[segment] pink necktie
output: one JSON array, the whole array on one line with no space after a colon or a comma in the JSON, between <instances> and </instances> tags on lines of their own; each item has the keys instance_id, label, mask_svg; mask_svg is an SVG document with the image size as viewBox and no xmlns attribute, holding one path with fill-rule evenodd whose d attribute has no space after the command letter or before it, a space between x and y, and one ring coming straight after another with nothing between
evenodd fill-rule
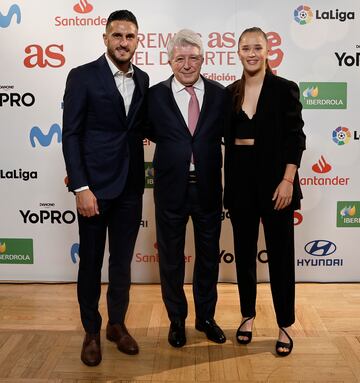
<instances>
[{"instance_id":1,"label":"pink necktie","mask_svg":"<svg viewBox=\"0 0 360 383\"><path fill-rule=\"evenodd\" d=\"M188 87L185 87L185 90L189 93L191 97L189 101L188 108L188 128L191 134L193 135L196 128L196 127L200 112L199 103L195 93L193 85Z\"/></svg>"}]
</instances>

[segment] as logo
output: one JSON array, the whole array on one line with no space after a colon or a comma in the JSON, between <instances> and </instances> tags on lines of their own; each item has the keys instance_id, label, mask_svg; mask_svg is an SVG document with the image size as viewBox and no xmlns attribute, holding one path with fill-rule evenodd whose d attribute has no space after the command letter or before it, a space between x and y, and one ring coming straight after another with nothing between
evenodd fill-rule
<instances>
[{"instance_id":1,"label":"as logo","mask_svg":"<svg viewBox=\"0 0 360 383\"><path fill-rule=\"evenodd\" d=\"M281 41L282 43L281 36L276 32L267 32L266 34L268 43L269 55L269 66L270 64L272 70L276 73L276 70L280 65L283 59L284 54L281 48Z\"/></svg>"},{"instance_id":2,"label":"as logo","mask_svg":"<svg viewBox=\"0 0 360 383\"><path fill-rule=\"evenodd\" d=\"M65 63L65 59L64 55L59 52L63 52L63 45L52 44L48 46L44 49L39 45L33 44L25 47L25 51L28 55L24 60L25 67L29 68L33 68L37 66L44 68L48 66L54 68L62 67Z\"/></svg>"},{"instance_id":3,"label":"as logo","mask_svg":"<svg viewBox=\"0 0 360 383\"><path fill-rule=\"evenodd\" d=\"M71 247L70 253L71 259L74 264L77 262L77 258L79 257L79 245L78 243L74 243Z\"/></svg>"},{"instance_id":4,"label":"as logo","mask_svg":"<svg viewBox=\"0 0 360 383\"><path fill-rule=\"evenodd\" d=\"M7 28L10 24L13 17L14 16L16 16L16 23L19 24L20 24L21 20L21 11L18 5L17 4L13 4L9 9L7 14L5 16L0 10L0 28Z\"/></svg>"},{"instance_id":5,"label":"as logo","mask_svg":"<svg viewBox=\"0 0 360 383\"><path fill-rule=\"evenodd\" d=\"M35 126L30 130L30 142L32 147L36 147L35 138L36 138L39 144L42 146L46 147L50 145L52 141L53 136L57 134L57 142L61 144L62 138L62 134L60 126L57 124L53 124L50 128L49 132L46 134L43 133L39 127Z\"/></svg>"},{"instance_id":6,"label":"as logo","mask_svg":"<svg viewBox=\"0 0 360 383\"><path fill-rule=\"evenodd\" d=\"M332 132L332 139L337 145L341 146L349 143L351 138L351 133L349 129L345 127L341 127L341 126L337 128Z\"/></svg>"},{"instance_id":7,"label":"as logo","mask_svg":"<svg viewBox=\"0 0 360 383\"><path fill-rule=\"evenodd\" d=\"M325 156L321 156L318 162L314 164L313 163L312 169L314 172L319 173L325 173L329 172L332 168L330 164L327 163L324 157Z\"/></svg>"},{"instance_id":8,"label":"as logo","mask_svg":"<svg viewBox=\"0 0 360 383\"><path fill-rule=\"evenodd\" d=\"M75 12L80 13L88 13L92 11L93 10L93 6L85 0L80 0L79 2L75 4L73 8Z\"/></svg>"},{"instance_id":9,"label":"as logo","mask_svg":"<svg viewBox=\"0 0 360 383\"><path fill-rule=\"evenodd\" d=\"M301 25L307 24L311 22L313 17L313 13L310 7L306 5L300 5L299 7L294 10L294 20Z\"/></svg>"}]
</instances>

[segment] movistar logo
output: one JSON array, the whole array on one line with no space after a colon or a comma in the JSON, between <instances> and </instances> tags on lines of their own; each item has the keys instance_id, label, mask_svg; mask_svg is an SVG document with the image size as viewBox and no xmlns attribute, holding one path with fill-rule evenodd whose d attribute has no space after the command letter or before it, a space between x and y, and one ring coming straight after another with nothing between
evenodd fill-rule
<instances>
[{"instance_id":1,"label":"movistar logo","mask_svg":"<svg viewBox=\"0 0 360 383\"><path fill-rule=\"evenodd\" d=\"M39 127L35 126L31 129L30 134L30 142L32 147L36 146L35 139L35 137L40 145L45 147L50 145L52 141L53 136L57 134L57 142L61 144L62 138L62 134L60 126L57 124L53 124L50 128L49 132L46 134L43 133Z\"/></svg>"}]
</instances>

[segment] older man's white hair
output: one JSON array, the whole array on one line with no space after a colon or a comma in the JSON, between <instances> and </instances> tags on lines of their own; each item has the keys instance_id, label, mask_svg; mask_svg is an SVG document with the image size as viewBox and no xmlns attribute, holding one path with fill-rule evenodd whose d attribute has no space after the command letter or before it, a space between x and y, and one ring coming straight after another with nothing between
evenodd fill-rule
<instances>
[{"instance_id":1,"label":"older man's white hair","mask_svg":"<svg viewBox=\"0 0 360 383\"><path fill-rule=\"evenodd\" d=\"M203 56L203 46L202 41L199 35L193 31L188 29L182 29L176 33L172 39L170 39L167 45L167 48L169 60L172 60L173 56L173 51L175 46L179 46L179 47L183 46L192 45L198 47L200 50L200 55Z\"/></svg>"}]
</instances>

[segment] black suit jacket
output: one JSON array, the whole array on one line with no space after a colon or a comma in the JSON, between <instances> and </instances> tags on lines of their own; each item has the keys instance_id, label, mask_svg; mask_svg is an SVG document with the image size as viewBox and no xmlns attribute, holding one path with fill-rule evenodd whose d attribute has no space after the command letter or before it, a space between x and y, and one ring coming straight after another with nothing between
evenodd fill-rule
<instances>
[{"instance_id":1,"label":"black suit jacket","mask_svg":"<svg viewBox=\"0 0 360 383\"><path fill-rule=\"evenodd\" d=\"M221 140L223 135L224 113L226 94L225 88L218 83L204 78L204 97L197 126L193 136L191 135L175 100L171 87L173 76L168 79L150 88L148 100L148 111L149 127L148 136L156 145L153 162L154 170L154 193L155 203L174 209L183 206L185 199L188 185L189 169L192 152L194 157L197 179L197 184L202 205L211 208L221 206L222 192L222 177L221 173L222 163Z\"/></svg>"},{"instance_id":2,"label":"black suit jacket","mask_svg":"<svg viewBox=\"0 0 360 383\"><path fill-rule=\"evenodd\" d=\"M134 65L134 73L135 89L128 115L126 116L123 100L117 88L113 75L104 54L99 59L71 70L67 79L64 97L63 128L63 151L69 182L68 186L71 191L87 184L98 199L111 199L121 194L127 181L131 176L131 185L133 190L141 194L144 187L144 157L142 135L142 127L145 108L144 101L149 84L149 76Z\"/></svg>"},{"instance_id":3,"label":"black suit jacket","mask_svg":"<svg viewBox=\"0 0 360 383\"><path fill-rule=\"evenodd\" d=\"M299 168L303 151L305 147L305 135L303 131L303 123L301 112L302 106L299 100L299 88L295 83L280 77L267 73L264 80L257 105L255 123L255 135L256 167L260 200L270 204L274 191L281 181L284 175L286 164L295 164ZM236 196L236 191L233 186L235 177L241 177L241 174L231 174L229 163L232 159L232 150L234 146L235 132L231 117L226 125L225 142L225 187L224 204L227 208ZM292 206L295 210L300 208L300 201L302 197L298 173L296 172L294 183ZM236 82L227 87L233 96L234 94ZM235 112L233 107L231 114Z\"/></svg>"}]
</instances>

